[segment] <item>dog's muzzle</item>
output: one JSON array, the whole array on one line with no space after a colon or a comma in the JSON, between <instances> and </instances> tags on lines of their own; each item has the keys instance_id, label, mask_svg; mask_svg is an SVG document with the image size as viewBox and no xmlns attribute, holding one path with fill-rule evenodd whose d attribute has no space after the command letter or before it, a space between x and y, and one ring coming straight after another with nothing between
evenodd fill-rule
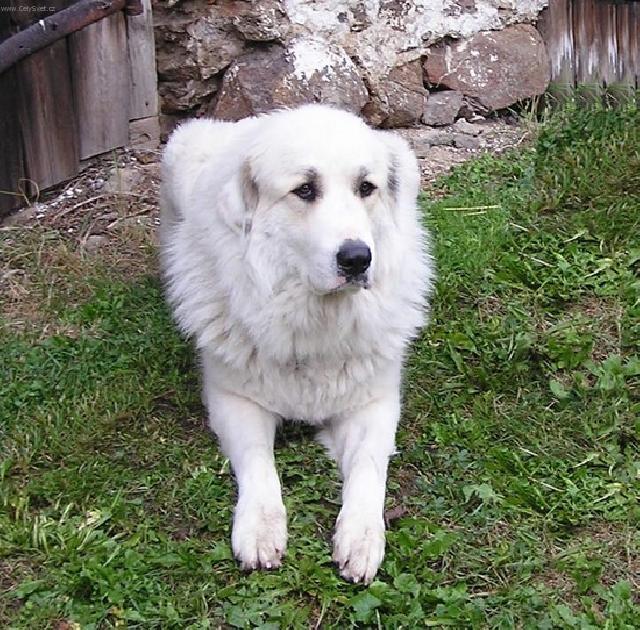
<instances>
[{"instance_id":1,"label":"dog's muzzle","mask_svg":"<svg viewBox=\"0 0 640 630\"><path fill-rule=\"evenodd\" d=\"M360 240L347 239L341 245L336 255L336 261L339 276L345 280L341 288L369 288L368 273L372 258L371 251L367 244Z\"/></svg>"},{"instance_id":2,"label":"dog's muzzle","mask_svg":"<svg viewBox=\"0 0 640 630\"><path fill-rule=\"evenodd\" d=\"M367 244L360 240L347 239L341 245L336 255L337 266L339 274L345 277L349 281L357 281L364 276L371 263L372 258L371 251Z\"/></svg>"},{"instance_id":3,"label":"dog's muzzle","mask_svg":"<svg viewBox=\"0 0 640 630\"><path fill-rule=\"evenodd\" d=\"M356 276L352 276L346 277L346 281L342 288L360 288L369 289L370 285L367 272Z\"/></svg>"}]
</instances>

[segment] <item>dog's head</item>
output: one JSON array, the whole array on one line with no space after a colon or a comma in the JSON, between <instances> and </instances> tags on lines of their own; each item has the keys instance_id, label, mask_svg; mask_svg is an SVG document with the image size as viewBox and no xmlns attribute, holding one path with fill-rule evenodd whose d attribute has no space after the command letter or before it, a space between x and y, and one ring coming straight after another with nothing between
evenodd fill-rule
<instances>
[{"instance_id":1,"label":"dog's head","mask_svg":"<svg viewBox=\"0 0 640 630\"><path fill-rule=\"evenodd\" d=\"M306 106L296 110L279 112L260 118L239 178L244 208L244 230L248 239L247 262L253 264L257 273L272 275L266 279L271 286L281 278L296 276L314 292L323 294L367 288L375 284L377 271L385 254L380 245L391 231L398 228L398 209L404 204L412 208L418 191L418 176L415 158L404 141L388 133L373 130L353 114L321 106Z\"/></svg>"}]
</instances>

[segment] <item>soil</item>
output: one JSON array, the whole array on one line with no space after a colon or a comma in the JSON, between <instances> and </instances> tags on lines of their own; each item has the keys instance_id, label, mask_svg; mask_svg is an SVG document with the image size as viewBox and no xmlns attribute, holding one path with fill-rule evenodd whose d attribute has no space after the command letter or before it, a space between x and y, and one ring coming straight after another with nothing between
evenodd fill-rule
<instances>
[{"instance_id":1,"label":"soil","mask_svg":"<svg viewBox=\"0 0 640 630\"><path fill-rule=\"evenodd\" d=\"M43 193L20 210L4 218L0 223L0 230L4 231L17 228L38 226L65 236L89 255L94 255L106 248L121 246L123 228L134 226L155 242L155 229L159 221L158 198L161 150L137 150L124 148L87 161L81 173L71 180ZM425 127L396 130L398 134L407 139L415 150L419 160L423 186L427 190L435 179L457 165L486 152L500 153L521 143L530 135L526 128L512 119L480 119L470 123L462 119L447 127Z\"/></svg>"}]
</instances>

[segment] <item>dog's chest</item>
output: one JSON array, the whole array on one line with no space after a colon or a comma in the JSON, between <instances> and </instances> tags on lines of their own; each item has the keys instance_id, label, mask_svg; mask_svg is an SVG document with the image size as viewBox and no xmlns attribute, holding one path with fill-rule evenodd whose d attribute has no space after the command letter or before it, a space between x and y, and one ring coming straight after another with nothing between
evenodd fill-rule
<instances>
[{"instance_id":1,"label":"dog's chest","mask_svg":"<svg viewBox=\"0 0 640 630\"><path fill-rule=\"evenodd\" d=\"M361 356L334 360L296 360L284 365L270 364L255 364L247 371L243 386L244 393L264 407L285 418L301 420L312 423L318 423L342 413L364 405L374 398L380 385L382 375L387 373L390 366L384 365L370 357Z\"/></svg>"},{"instance_id":2,"label":"dog's chest","mask_svg":"<svg viewBox=\"0 0 640 630\"><path fill-rule=\"evenodd\" d=\"M293 300L285 309L282 304L251 311L251 317L233 317L217 320L221 334L210 337L206 345L218 358L215 369L216 378L227 389L250 399L282 417L317 423L363 406L381 394L380 390L391 379L397 379L406 339L385 322L375 308L345 310L320 309L315 303L296 304Z\"/></svg>"}]
</instances>

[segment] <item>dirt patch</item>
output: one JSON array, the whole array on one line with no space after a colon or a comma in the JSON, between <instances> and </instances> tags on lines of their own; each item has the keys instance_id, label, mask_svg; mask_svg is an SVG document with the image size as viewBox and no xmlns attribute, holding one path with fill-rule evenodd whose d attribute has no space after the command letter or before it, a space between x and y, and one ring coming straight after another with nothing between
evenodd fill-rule
<instances>
[{"instance_id":1,"label":"dirt patch","mask_svg":"<svg viewBox=\"0 0 640 630\"><path fill-rule=\"evenodd\" d=\"M588 584L600 584L605 587L610 587L623 580L631 583L632 597L636 603L640 603L640 533L633 528L617 523L598 522L579 530L564 544L558 544L549 551L545 569L538 578L537 582L558 595L566 603L576 610L580 608L580 596L591 588Z\"/></svg>"},{"instance_id":2,"label":"dirt patch","mask_svg":"<svg viewBox=\"0 0 640 630\"><path fill-rule=\"evenodd\" d=\"M486 153L499 154L523 144L533 136L533 128L514 119L494 118L485 119L480 117L473 124L461 119L452 125L434 128L425 126L409 129L394 130L409 142L417 155L421 174L422 189L429 190L436 179L458 165Z\"/></svg>"},{"instance_id":3,"label":"dirt patch","mask_svg":"<svg viewBox=\"0 0 640 630\"><path fill-rule=\"evenodd\" d=\"M4 219L0 227L0 322L12 332L35 331L42 335L75 333L56 320L56 304L80 304L91 298L88 278L109 275L128 280L158 272L156 256L161 151L122 149L90 160L80 174L72 180L42 194L27 207ZM524 126L509 124L501 119L481 119L471 124L463 120L447 127L396 130L408 140L417 153L424 187L428 188L435 178L461 163L486 152L499 153L524 141L529 133Z\"/></svg>"},{"instance_id":4,"label":"dirt patch","mask_svg":"<svg viewBox=\"0 0 640 630\"><path fill-rule=\"evenodd\" d=\"M389 473L388 487L386 507L384 516L387 527L391 527L393 521L406 516L416 516L416 507L410 503L412 498L419 495L417 488L417 482L422 473L413 465L407 463L402 467L396 467L392 461Z\"/></svg>"},{"instance_id":5,"label":"dirt patch","mask_svg":"<svg viewBox=\"0 0 640 630\"><path fill-rule=\"evenodd\" d=\"M34 571L26 561L17 559L4 558L0 560L0 627L8 627L9 621L15 618L15 613L22 605L22 600L14 596L13 592L19 584L28 579L34 577Z\"/></svg>"},{"instance_id":6,"label":"dirt patch","mask_svg":"<svg viewBox=\"0 0 640 630\"><path fill-rule=\"evenodd\" d=\"M56 304L61 300L77 302L86 297L87 285L82 281L85 274L81 261L75 257L71 244L60 238L58 233L42 229L17 228L13 231L0 233L0 290L2 297L0 304L0 317L4 326L11 332L40 330L43 335L61 331L62 326L56 316Z\"/></svg>"},{"instance_id":7,"label":"dirt patch","mask_svg":"<svg viewBox=\"0 0 640 630\"><path fill-rule=\"evenodd\" d=\"M476 302L477 311L480 321L483 322L494 317L505 317L507 313L506 307L502 299L497 296L489 295L480 297Z\"/></svg>"},{"instance_id":8,"label":"dirt patch","mask_svg":"<svg viewBox=\"0 0 640 630\"><path fill-rule=\"evenodd\" d=\"M4 219L3 226L39 226L54 229L83 244L91 235L104 235L111 238L112 233L123 225L136 225L155 226L158 222L159 163L162 150L142 150L122 149L89 160L83 171L74 179L43 194L26 208ZM436 178L459 164L487 152L498 154L524 143L532 134L531 126L520 124L514 118L479 118L472 124L462 119L447 127L421 127L393 130L399 135L408 140L417 154L424 187L428 185Z\"/></svg>"},{"instance_id":9,"label":"dirt patch","mask_svg":"<svg viewBox=\"0 0 640 630\"><path fill-rule=\"evenodd\" d=\"M605 566L601 578L603 584L610 586L622 580L627 580L631 583L635 601L640 602L640 532L630 527L622 529L619 525L612 523L597 523L584 529L581 535L585 543L592 541L598 545L605 562Z\"/></svg>"},{"instance_id":10,"label":"dirt patch","mask_svg":"<svg viewBox=\"0 0 640 630\"><path fill-rule=\"evenodd\" d=\"M619 304L594 296L586 296L583 300L574 306L572 313L587 318L591 324L590 328L593 335L593 346L591 358L594 362L600 362L612 355L618 355L622 354L621 321L623 310Z\"/></svg>"},{"instance_id":11,"label":"dirt patch","mask_svg":"<svg viewBox=\"0 0 640 630\"><path fill-rule=\"evenodd\" d=\"M73 180L44 194L30 206L6 218L0 228L0 318L10 331L39 331L42 336L58 333L73 334L57 321L56 304L63 303L67 306L82 303L90 298L89 277L113 275L125 280L156 273L156 229L158 222L159 152L121 150L112 155L94 160Z\"/></svg>"},{"instance_id":12,"label":"dirt patch","mask_svg":"<svg viewBox=\"0 0 640 630\"><path fill-rule=\"evenodd\" d=\"M4 219L3 226L38 226L56 230L80 242L92 234L108 234L122 224L153 223L157 218L157 207L160 151L121 149L89 160L82 172L73 179L42 194L27 207ZM137 217L149 217L134 222Z\"/></svg>"}]
</instances>

